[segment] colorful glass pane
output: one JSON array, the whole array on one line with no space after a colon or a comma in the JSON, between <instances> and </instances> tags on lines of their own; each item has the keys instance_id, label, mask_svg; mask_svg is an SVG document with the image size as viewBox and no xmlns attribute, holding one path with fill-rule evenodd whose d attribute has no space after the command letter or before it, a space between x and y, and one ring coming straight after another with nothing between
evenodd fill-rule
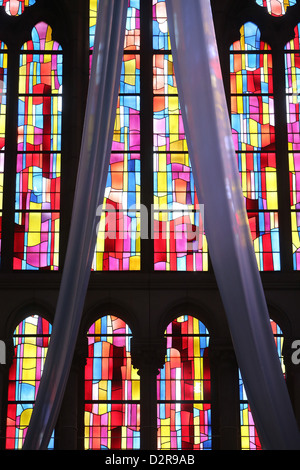
<instances>
[{"instance_id":1,"label":"colorful glass pane","mask_svg":"<svg viewBox=\"0 0 300 470\"><path fill-rule=\"evenodd\" d=\"M139 449L140 443L140 385L138 373L132 366L130 352L131 331L127 324L121 319L111 315L107 315L97 320L90 328L88 332L88 355L85 370L85 449L97 450L102 449Z\"/></svg>"},{"instance_id":2,"label":"colorful glass pane","mask_svg":"<svg viewBox=\"0 0 300 470\"><path fill-rule=\"evenodd\" d=\"M153 50L171 50L170 39L168 29L167 16L166 5L165 0L153 0L152 9L153 9L152 32L153 30Z\"/></svg>"},{"instance_id":3,"label":"colorful glass pane","mask_svg":"<svg viewBox=\"0 0 300 470\"><path fill-rule=\"evenodd\" d=\"M98 234L92 267L93 271L124 271L140 269L140 57L139 53L140 43L140 21L139 0L129 0L128 6L124 50L121 72L120 84L110 162L105 193L100 220L98 226ZM98 0L90 0L90 47L93 51L98 4Z\"/></svg>"},{"instance_id":4,"label":"colorful glass pane","mask_svg":"<svg viewBox=\"0 0 300 470\"><path fill-rule=\"evenodd\" d=\"M190 450L211 449L211 420L210 369L208 353L209 341L209 334L203 323L191 316L184 315L179 317L171 322L165 332L167 340L167 351L165 365L158 375L157 384L158 416L158 450Z\"/></svg>"},{"instance_id":5,"label":"colorful glass pane","mask_svg":"<svg viewBox=\"0 0 300 470\"><path fill-rule=\"evenodd\" d=\"M168 271L206 271L208 267L208 255L207 244L203 225L204 221L202 207L197 197L179 101L172 55L165 50L169 48L168 31L165 2L153 0L153 45L154 49L153 64L153 115L154 185L154 203L153 207L154 223L154 262L155 270Z\"/></svg>"},{"instance_id":6,"label":"colorful glass pane","mask_svg":"<svg viewBox=\"0 0 300 470\"><path fill-rule=\"evenodd\" d=\"M279 17L285 15L287 8L287 7L292 6L296 4L296 0L256 0L256 2L259 6L266 7L269 14Z\"/></svg>"},{"instance_id":7,"label":"colorful glass pane","mask_svg":"<svg viewBox=\"0 0 300 470\"><path fill-rule=\"evenodd\" d=\"M34 27L32 33L32 40L24 44L20 56L19 82L18 119L18 147L16 177L15 224L14 251L14 269L30 270L57 270L59 265L60 184L61 162L62 104L62 50L59 44L52 40L52 29L45 23L41 22Z\"/></svg>"},{"instance_id":8,"label":"colorful glass pane","mask_svg":"<svg viewBox=\"0 0 300 470\"><path fill-rule=\"evenodd\" d=\"M133 51L135 50L139 50L140 46L140 0L128 0L128 6L126 26L125 33L125 38L124 49ZM89 0L90 7L89 24L89 41L90 49L93 50L96 28L97 15L99 0Z\"/></svg>"},{"instance_id":9,"label":"colorful glass pane","mask_svg":"<svg viewBox=\"0 0 300 470\"><path fill-rule=\"evenodd\" d=\"M243 381L240 371L239 372L240 403L241 436L241 450L262 450L262 448L255 426L249 403L248 403ZM282 351L283 349L283 342L284 338L281 330L277 323L271 320L271 327L274 337L276 347L280 361L283 373L285 376L285 369Z\"/></svg>"},{"instance_id":10,"label":"colorful glass pane","mask_svg":"<svg viewBox=\"0 0 300 470\"><path fill-rule=\"evenodd\" d=\"M23 444L29 424L34 404L37 394L42 374L52 328L48 321L37 315L33 315L28 317L19 324L15 330L13 338L14 344L14 356L12 364L9 370L8 387L8 401L6 431L6 449L21 449ZM54 439L54 433L53 431L48 447L53 449Z\"/></svg>"},{"instance_id":11,"label":"colorful glass pane","mask_svg":"<svg viewBox=\"0 0 300 470\"><path fill-rule=\"evenodd\" d=\"M290 187L291 220L292 228L292 237L293 265L295 270L300 270L300 216L299 212L300 204L300 117L299 113L300 79L300 57L299 34L299 24L295 28L295 38L288 43L285 48L285 74L286 96L287 122L288 150L289 165Z\"/></svg>"},{"instance_id":12,"label":"colorful glass pane","mask_svg":"<svg viewBox=\"0 0 300 470\"><path fill-rule=\"evenodd\" d=\"M270 47L260 39L260 32L257 26L252 23L246 23L240 30L240 40L233 43L230 49L231 116L232 132L241 180L253 243L259 269L263 271L276 271L280 269L278 214L276 162L275 147L275 127L272 69L272 58Z\"/></svg>"},{"instance_id":13,"label":"colorful glass pane","mask_svg":"<svg viewBox=\"0 0 300 470\"><path fill-rule=\"evenodd\" d=\"M0 0L0 6L4 6L5 7L5 11L8 15L13 16L17 16L21 15L26 7L31 6L35 4L36 0Z\"/></svg>"},{"instance_id":14,"label":"colorful glass pane","mask_svg":"<svg viewBox=\"0 0 300 470\"><path fill-rule=\"evenodd\" d=\"M5 145L6 119L6 105L7 83L7 48L5 44L0 41L0 257L1 255L1 249L2 227L3 196L4 174Z\"/></svg>"}]
</instances>

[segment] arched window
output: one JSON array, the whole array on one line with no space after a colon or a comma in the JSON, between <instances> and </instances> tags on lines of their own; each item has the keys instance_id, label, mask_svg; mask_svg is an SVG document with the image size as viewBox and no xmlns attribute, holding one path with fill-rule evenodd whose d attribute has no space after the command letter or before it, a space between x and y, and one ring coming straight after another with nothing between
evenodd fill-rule
<instances>
[{"instance_id":1,"label":"arched window","mask_svg":"<svg viewBox=\"0 0 300 470\"><path fill-rule=\"evenodd\" d=\"M230 49L231 110L232 131L241 179L242 188L245 200L253 242L259 269L263 271L275 271L280 270L279 236L277 188L275 142L275 127L272 67L272 56L270 47L261 40L259 28L254 24L248 21L240 30L240 40L234 42Z\"/></svg>"},{"instance_id":2,"label":"arched window","mask_svg":"<svg viewBox=\"0 0 300 470\"><path fill-rule=\"evenodd\" d=\"M25 7L27 7L35 4L36 0L1 0L0 2L0 6L4 6L5 8L6 13L11 16L17 16L21 15L24 11Z\"/></svg>"},{"instance_id":3,"label":"arched window","mask_svg":"<svg viewBox=\"0 0 300 470\"><path fill-rule=\"evenodd\" d=\"M52 30L46 23L40 22L32 29L32 39L23 45L20 56L19 80L18 119L18 146L16 176L14 253L14 269L25 270L57 270L59 265L60 183L61 161L62 105L62 50L60 45L52 39Z\"/></svg>"},{"instance_id":4,"label":"arched window","mask_svg":"<svg viewBox=\"0 0 300 470\"><path fill-rule=\"evenodd\" d=\"M269 14L273 16L283 16L286 12L288 6L292 6L296 4L296 0L256 0L256 2L259 6L266 7Z\"/></svg>"},{"instance_id":5,"label":"arched window","mask_svg":"<svg viewBox=\"0 0 300 470\"><path fill-rule=\"evenodd\" d=\"M240 409L241 431L241 450L260 450L262 449L260 441L256 430L255 425L246 394L241 373L239 373L240 379L239 388L240 386ZM277 323L271 320L271 326L273 333L275 342L283 373L285 376L285 368L282 354L283 342L284 337L282 332L280 328Z\"/></svg>"},{"instance_id":6,"label":"arched window","mask_svg":"<svg viewBox=\"0 0 300 470\"><path fill-rule=\"evenodd\" d=\"M167 26L165 1L153 0L152 43L140 48L140 0L130 0L127 19L124 55L121 80L120 92L104 206L106 212L101 218L93 266L93 270L133 270L140 269L140 243L141 223L146 224L149 236L154 238L154 269L160 271L204 271L208 269L208 259L206 239L203 233L203 217L197 198L185 136L175 80ZM147 133L148 139L147 149L143 156L148 178L153 178L147 189L140 181L141 162L140 161L141 144L140 137L140 111L148 120L148 124L142 129L143 138ZM90 0L90 47L92 51L96 24L97 0ZM140 55L150 75L144 79L151 84L147 92L140 90ZM138 206L147 200L146 211L152 215L151 228L147 215L142 219ZM152 162L145 162L152 144ZM149 194L145 194L151 186L153 194L150 202ZM147 36L148 32L143 31L143 37ZM153 96L153 100L149 104L149 97Z\"/></svg>"},{"instance_id":7,"label":"arched window","mask_svg":"<svg viewBox=\"0 0 300 470\"><path fill-rule=\"evenodd\" d=\"M5 148L6 117L6 105L7 83L7 46L0 40L0 260L1 258L1 247L2 225L3 196L4 170Z\"/></svg>"},{"instance_id":8,"label":"arched window","mask_svg":"<svg viewBox=\"0 0 300 470\"><path fill-rule=\"evenodd\" d=\"M37 394L42 374L51 333L51 324L39 315L32 315L20 322L14 332L13 338L14 346L14 356L12 364L9 370L8 400L7 411L6 434L6 449L21 449L24 441L29 424L34 404ZM54 444L54 432L49 443L49 448L53 448Z\"/></svg>"},{"instance_id":9,"label":"arched window","mask_svg":"<svg viewBox=\"0 0 300 470\"><path fill-rule=\"evenodd\" d=\"M167 340L167 347L166 362L157 379L158 421L158 449L165 450L190 450L211 449L212 444L211 425L210 367L208 354L209 340L209 335L208 331L202 322L191 316L184 315L177 318L170 323L165 332Z\"/></svg>"},{"instance_id":10,"label":"arched window","mask_svg":"<svg viewBox=\"0 0 300 470\"><path fill-rule=\"evenodd\" d=\"M290 178L290 200L291 214L292 234L293 266L295 270L300 270L300 239L299 235L300 229L300 214L299 210L300 206L300 140L299 111L300 75L300 57L299 34L299 24L295 28L295 38L290 41L285 47L285 66L287 121L288 147L288 151Z\"/></svg>"},{"instance_id":11,"label":"arched window","mask_svg":"<svg viewBox=\"0 0 300 470\"><path fill-rule=\"evenodd\" d=\"M139 449L140 445L140 389L139 378L131 363L130 349L131 331L124 321L114 315L107 315L96 321L88 330L88 355L85 370L85 432L84 445L85 449L97 450L102 449Z\"/></svg>"},{"instance_id":12,"label":"arched window","mask_svg":"<svg viewBox=\"0 0 300 470\"><path fill-rule=\"evenodd\" d=\"M203 229L203 219L200 205L196 193L181 112L168 31L167 17L165 1L153 0L153 145L154 201L153 207L154 217L154 266L156 271L206 271L208 267L208 259L206 238Z\"/></svg>"},{"instance_id":13,"label":"arched window","mask_svg":"<svg viewBox=\"0 0 300 470\"><path fill-rule=\"evenodd\" d=\"M100 222L92 269L96 271L134 271L140 269L140 163L140 53L139 42L140 36L139 13L139 0L130 0L128 8L119 94L117 106L111 156L103 205L103 210ZM90 0L90 51L93 50L97 12L99 0Z\"/></svg>"}]
</instances>

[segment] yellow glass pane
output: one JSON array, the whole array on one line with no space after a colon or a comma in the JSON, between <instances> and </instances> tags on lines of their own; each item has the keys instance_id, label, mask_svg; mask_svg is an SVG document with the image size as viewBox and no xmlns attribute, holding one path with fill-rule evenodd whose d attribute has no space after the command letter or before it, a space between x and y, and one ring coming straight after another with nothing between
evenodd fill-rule
<instances>
[{"instance_id":1,"label":"yellow glass pane","mask_svg":"<svg viewBox=\"0 0 300 470\"><path fill-rule=\"evenodd\" d=\"M28 408L23 411L20 416L20 429L23 429L28 428L32 413L32 409L30 409Z\"/></svg>"}]
</instances>

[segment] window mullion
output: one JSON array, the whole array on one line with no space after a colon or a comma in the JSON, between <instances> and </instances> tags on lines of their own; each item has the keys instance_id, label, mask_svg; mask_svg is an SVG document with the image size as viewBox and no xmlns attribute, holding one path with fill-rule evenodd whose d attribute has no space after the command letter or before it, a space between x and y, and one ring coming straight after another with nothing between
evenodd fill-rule
<instances>
[{"instance_id":1,"label":"window mullion","mask_svg":"<svg viewBox=\"0 0 300 470\"><path fill-rule=\"evenodd\" d=\"M141 111L141 206L147 208L148 218L146 222L141 216L141 224L148 223L148 238L141 240L141 269L145 272L152 272L154 267L154 255L153 240L151 234L152 219L151 216L151 207L153 203L153 58L152 35L152 0L142 0L140 4L141 38L141 91L140 89Z\"/></svg>"},{"instance_id":2,"label":"window mullion","mask_svg":"<svg viewBox=\"0 0 300 470\"><path fill-rule=\"evenodd\" d=\"M286 108L285 85L285 70L284 63L283 46L275 44L272 48L273 54L273 76L274 98L275 127L276 149L277 180L278 202L279 224L279 234L281 265L281 271L293 271L292 248L292 239L290 205L290 190L289 175L288 152L287 126L286 121Z\"/></svg>"},{"instance_id":3,"label":"window mullion","mask_svg":"<svg viewBox=\"0 0 300 470\"><path fill-rule=\"evenodd\" d=\"M16 166L17 144L17 137L18 133L17 129L18 113L18 91L19 69L19 55L17 50L10 48L8 55L8 74L7 97L6 132L5 159L4 164L4 178L3 201L2 239L2 246L1 251L2 255L1 268L4 272L12 271L13 248L14 242L14 223Z\"/></svg>"}]
</instances>

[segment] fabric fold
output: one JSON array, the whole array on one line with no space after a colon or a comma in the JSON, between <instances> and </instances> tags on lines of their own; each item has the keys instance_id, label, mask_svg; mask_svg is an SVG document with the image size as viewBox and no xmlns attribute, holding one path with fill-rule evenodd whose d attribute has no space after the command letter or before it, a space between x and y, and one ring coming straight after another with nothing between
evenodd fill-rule
<instances>
[{"instance_id":1,"label":"fabric fold","mask_svg":"<svg viewBox=\"0 0 300 470\"><path fill-rule=\"evenodd\" d=\"M211 9L209 0L166 0L168 21L174 67L186 136L199 203L204 205L204 226L213 267L227 317L234 347L258 433L264 450L294 450L300 448L299 432L280 365L270 324L270 319L254 252L237 165L222 77Z\"/></svg>"},{"instance_id":2,"label":"fabric fold","mask_svg":"<svg viewBox=\"0 0 300 470\"><path fill-rule=\"evenodd\" d=\"M23 449L38 450L46 449L56 422L68 378L76 343L92 265L97 236L96 229L100 214L96 209L103 203L109 165L121 72L121 67L125 36L125 28L128 4L128 0L101 0L99 4L90 78L75 193L68 244L50 343L38 392Z\"/></svg>"}]
</instances>

